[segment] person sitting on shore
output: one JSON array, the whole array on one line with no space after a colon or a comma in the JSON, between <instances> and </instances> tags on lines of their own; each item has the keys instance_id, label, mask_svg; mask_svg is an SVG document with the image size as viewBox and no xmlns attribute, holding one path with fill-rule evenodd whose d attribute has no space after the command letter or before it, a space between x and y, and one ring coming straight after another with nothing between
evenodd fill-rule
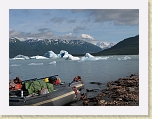
<instances>
[{"instance_id":1,"label":"person sitting on shore","mask_svg":"<svg viewBox=\"0 0 152 119\"><path fill-rule=\"evenodd\" d=\"M69 87L72 83L80 81L83 83L82 78L81 80L81 76L77 75L79 76L74 77L73 81L70 83L69 82Z\"/></svg>"}]
</instances>

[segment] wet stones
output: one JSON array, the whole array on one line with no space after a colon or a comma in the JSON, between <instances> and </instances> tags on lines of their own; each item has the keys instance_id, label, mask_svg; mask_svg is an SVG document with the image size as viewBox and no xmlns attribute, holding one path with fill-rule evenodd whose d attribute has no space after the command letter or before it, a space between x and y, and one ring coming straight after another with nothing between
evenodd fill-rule
<instances>
[{"instance_id":1,"label":"wet stones","mask_svg":"<svg viewBox=\"0 0 152 119\"><path fill-rule=\"evenodd\" d=\"M109 82L107 84L107 88L103 90L101 90L100 94L97 95L97 96L90 98L89 99L86 95L83 103L86 106L139 106L139 77L135 75L131 74L129 77L125 78L119 78L118 80ZM94 91L93 89L89 91Z\"/></svg>"},{"instance_id":2,"label":"wet stones","mask_svg":"<svg viewBox=\"0 0 152 119\"><path fill-rule=\"evenodd\" d=\"M103 83L99 82L90 82L90 84L94 84L101 85Z\"/></svg>"}]
</instances>

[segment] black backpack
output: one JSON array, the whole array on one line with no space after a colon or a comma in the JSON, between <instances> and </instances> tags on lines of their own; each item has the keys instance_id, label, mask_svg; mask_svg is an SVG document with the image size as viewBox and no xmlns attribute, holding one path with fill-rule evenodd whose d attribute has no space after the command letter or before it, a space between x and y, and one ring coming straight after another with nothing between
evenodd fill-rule
<instances>
[{"instance_id":1,"label":"black backpack","mask_svg":"<svg viewBox=\"0 0 152 119\"><path fill-rule=\"evenodd\" d=\"M51 76L50 78L49 76L49 83L55 84L54 83L56 82L57 78L55 76Z\"/></svg>"}]
</instances>

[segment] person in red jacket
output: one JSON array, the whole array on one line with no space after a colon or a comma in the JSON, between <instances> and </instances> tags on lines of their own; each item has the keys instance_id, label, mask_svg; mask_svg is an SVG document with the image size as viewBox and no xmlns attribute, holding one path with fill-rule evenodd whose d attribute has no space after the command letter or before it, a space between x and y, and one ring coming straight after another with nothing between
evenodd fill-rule
<instances>
[{"instance_id":1,"label":"person in red jacket","mask_svg":"<svg viewBox=\"0 0 152 119\"><path fill-rule=\"evenodd\" d=\"M54 83L54 85L59 85L61 82L60 78L58 78Z\"/></svg>"},{"instance_id":2,"label":"person in red jacket","mask_svg":"<svg viewBox=\"0 0 152 119\"><path fill-rule=\"evenodd\" d=\"M69 87L72 83L80 81L83 83L82 78L81 80L81 76L77 75L79 76L74 77L73 81L70 83L69 82Z\"/></svg>"}]
</instances>

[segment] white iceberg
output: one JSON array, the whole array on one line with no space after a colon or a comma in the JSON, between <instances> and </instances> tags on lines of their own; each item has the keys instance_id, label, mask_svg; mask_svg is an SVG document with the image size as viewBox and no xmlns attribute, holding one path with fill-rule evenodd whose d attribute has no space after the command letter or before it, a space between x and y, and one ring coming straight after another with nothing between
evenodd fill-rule
<instances>
[{"instance_id":1,"label":"white iceberg","mask_svg":"<svg viewBox=\"0 0 152 119\"><path fill-rule=\"evenodd\" d=\"M98 59L92 55L88 53L86 53L85 56L80 59L82 61L94 61Z\"/></svg>"},{"instance_id":2,"label":"white iceberg","mask_svg":"<svg viewBox=\"0 0 152 119\"><path fill-rule=\"evenodd\" d=\"M18 55L13 58L11 59L14 60L22 60L29 59L29 57L27 56L22 55Z\"/></svg>"},{"instance_id":3,"label":"white iceberg","mask_svg":"<svg viewBox=\"0 0 152 119\"><path fill-rule=\"evenodd\" d=\"M33 56L29 58L31 59L49 59L49 58L42 56L36 55L38 56Z\"/></svg>"},{"instance_id":4,"label":"white iceberg","mask_svg":"<svg viewBox=\"0 0 152 119\"><path fill-rule=\"evenodd\" d=\"M56 54L52 51L47 51L49 52L45 53L44 57L51 58L58 58L57 54Z\"/></svg>"},{"instance_id":5,"label":"white iceberg","mask_svg":"<svg viewBox=\"0 0 152 119\"><path fill-rule=\"evenodd\" d=\"M58 54L58 57L61 58L67 58L69 55L67 51L63 50L62 51L61 49L60 54Z\"/></svg>"},{"instance_id":6,"label":"white iceberg","mask_svg":"<svg viewBox=\"0 0 152 119\"><path fill-rule=\"evenodd\" d=\"M80 58L79 57L75 57L70 54L68 54L68 58L67 56L66 60L80 60Z\"/></svg>"},{"instance_id":7,"label":"white iceberg","mask_svg":"<svg viewBox=\"0 0 152 119\"><path fill-rule=\"evenodd\" d=\"M88 53L86 53L85 56L80 59L80 61L91 61L102 60L106 60L110 57L96 57Z\"/></svg>"}]
</instances>

